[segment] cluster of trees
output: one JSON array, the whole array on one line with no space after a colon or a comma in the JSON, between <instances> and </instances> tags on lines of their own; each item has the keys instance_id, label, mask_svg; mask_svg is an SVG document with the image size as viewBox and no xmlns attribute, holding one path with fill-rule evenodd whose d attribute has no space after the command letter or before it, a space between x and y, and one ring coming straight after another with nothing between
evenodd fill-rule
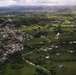
<instances>
[{"instance_id":1,"label":"cluster of trees","mask_svg":"<svg viewBox=\"0 0 76 75\"><path fill-rule=\"evenodd\" d=\"M54 28L54 33L58 34L56 33L62 33L63 32L60 25L58 25L58 26Z\"/></svg>"},{"instance_id":2,"label":"cluster of trees","mask_svg":"<svg viewBox=\"0 0 76 75\"><path fill-rule=\"evenodd\" d=\"M40 31L33 36L36 38L38 38L42 36L43 35L47 35L48 32L46 31Z\"/></svg>"},{"instance_id":3,"label":"cluster of trees","mask_svg":"<svg viewBox=\"0 0 76 75\"><path fill-rule=\"evenodd\" d=\"M8 57L8 61L12 63L16 63L21 64L23 63L22 55L21 52L17 51L19 52L12 53L14 54L10 54L6 57Z\"/></svg>"},{"instance_id":4,"label":"cluster of trees","mask_svg":"<svg viewBox=\"0 0 76 75\"><path fill-rule=\"evenodd\" d=\"M2 74L6 73L6 63L4 62L0 62L0 74Z\"/></svg>"},{"instance_id":5,"label":"cluster of trees","mask_svg":"<svg viewBox=\"0 0 76 75\"><path fill-rule=\"evenodd\" d=\"M26 17L22 18L24 17L18 17L20 18L16 18L12 23L16 25L17 27L21 25L28 25L26 26L30 25L41 24L39 25L47 24L49 20L45 18L33 17Z\"/></svg>"},{"instance_id":6,"label":"cluster of trees","mask_svg":"<svg viewBox=\"0 0 76 75\"><path fill-rule=\"evenodd\" d=\"M40 68L36 68L36 73L33 75L49 75L49 73L45 71Z\"/></svg>"},{"instance_id":7,"label":"cluster of trees","mask_svg":"<svg viewBox=\"0 0 76 75\"><path fill-rule=\"evenodd\" d=\"M50 70L51 75L56 75L56 67L52 67Z\"/></svg>"},{"instance_id":8,"label":"cluster of trees","mask_svg":"<svg viewBox=\"0 0 76 75\"><path fill-rule=\"evenodd\" d=\"M23 68L24 64L24 61L20 52L16 52L13 54L9 54L8 57L8 63L9 61L11 65L11 69L13 69L17 70Z\"/></svg>"},{"instance_id":9,"label":"cluster of trees","mask_svg":"<svg viewBox=\"0 0 76 75\"><path fill-rule=\"evenodd\" d=\"M56 75L56 67L51 67L49 71L50 72L45 71L40 68L36 68L36 73L33 75Z\"/></svg>"},{"instance_id":10,"label":"cluster of trees","mask_svg":"<svg viewBox=\"0 0 76 75\"><path fill-rule=\"evenodd\" d=\"M2 19L0 19L0 24L4 22L4 20Z\"/></svg>"}]
</instances>

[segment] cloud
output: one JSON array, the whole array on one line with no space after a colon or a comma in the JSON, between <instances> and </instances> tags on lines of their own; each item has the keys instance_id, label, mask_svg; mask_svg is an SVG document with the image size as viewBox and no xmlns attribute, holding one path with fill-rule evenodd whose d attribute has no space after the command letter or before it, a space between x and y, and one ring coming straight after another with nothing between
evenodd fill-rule
<instances>
[{"instance_id":1,"label":"cloud","mask_svg":"<svg viewBox=\"0 0 76 75\"><path fill-rule=\"evenodd\" d=\"M0 6L4 6L15 5L76 5L76 0L0 0Z\"/></svg>"},{"instance_id":2,"label":"cloud","mask_svg":"<svg viewBox=\"0 0 76 75\"><path fill-rule=\"evenodd\" d=\"M14 0L16 1L20 4L18 5L68 5L66 4L70 5L74 5L73 4L75 5L76 4L76 0Z\"/></svg>"},{"instance_id":3,"label":"cloud","mask_svg":"<svg viewBox=\"0 0 76 75\"><path fill-rule=\"evenodd\" d=\"M0 7L5 6L13 5L16 4L16 1L12 0L0 0Z\"/></svg>"}]
</instances>

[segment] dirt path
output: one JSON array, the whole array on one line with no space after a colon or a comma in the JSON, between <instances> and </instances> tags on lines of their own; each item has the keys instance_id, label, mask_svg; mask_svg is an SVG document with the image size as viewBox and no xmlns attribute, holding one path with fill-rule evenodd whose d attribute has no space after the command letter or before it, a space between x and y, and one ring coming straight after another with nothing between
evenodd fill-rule
<instances>
[{"instance_id":1,"label":"dirt path","mask_svg":"<svg viewBox=\"0 0 76 75\"><path fill-rule=\"evenodd\" d=\"M36 65L32 62L28 60L27 60L23 57L24 60L29 64L33 66L37 66L35 67L40 68L43 70L50 73L50 71L43 67L39 65Z\"/></svg>"}]
</instances>

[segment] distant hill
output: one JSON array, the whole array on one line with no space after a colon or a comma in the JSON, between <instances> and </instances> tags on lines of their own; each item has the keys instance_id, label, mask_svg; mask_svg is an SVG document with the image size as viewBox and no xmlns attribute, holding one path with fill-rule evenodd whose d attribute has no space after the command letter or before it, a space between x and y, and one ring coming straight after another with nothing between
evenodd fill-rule
<instances>
[{"instance_id":1,"label":"distant hill","mask_svg":"<svg viewBox=\"0 0 76 75\"><path fill-rule=\"evenodd\" d=\"M72 11L76 11L76 6L72 6L68 5L70 6L12 6L4 7L0 7L0 13L9 12L61 12Z\"/></svg>"}]
</instances>

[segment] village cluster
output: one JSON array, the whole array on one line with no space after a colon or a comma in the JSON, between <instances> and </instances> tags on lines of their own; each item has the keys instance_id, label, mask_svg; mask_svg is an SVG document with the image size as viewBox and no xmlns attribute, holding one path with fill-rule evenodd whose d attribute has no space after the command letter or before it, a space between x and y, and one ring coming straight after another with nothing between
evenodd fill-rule
<instances>
[{"instance_id":1,"label":"village cluster","mask_svg":"<svg viewBox=\"0 0 76 75\"><path fill-rule=\"evenodd\" d=\"M24 50L24 46L22 42L27 39L28 40L34 37L32 37L32 36L22 31L17 29L18 28L15 28L13 24L13 26L6 25L4 28L3 26L0 32L0 51L1 49L0 62L1 62L7 59L8 59L7 56L9 54L13 54L15 52Z\"/></svg>"}]
</instances>

